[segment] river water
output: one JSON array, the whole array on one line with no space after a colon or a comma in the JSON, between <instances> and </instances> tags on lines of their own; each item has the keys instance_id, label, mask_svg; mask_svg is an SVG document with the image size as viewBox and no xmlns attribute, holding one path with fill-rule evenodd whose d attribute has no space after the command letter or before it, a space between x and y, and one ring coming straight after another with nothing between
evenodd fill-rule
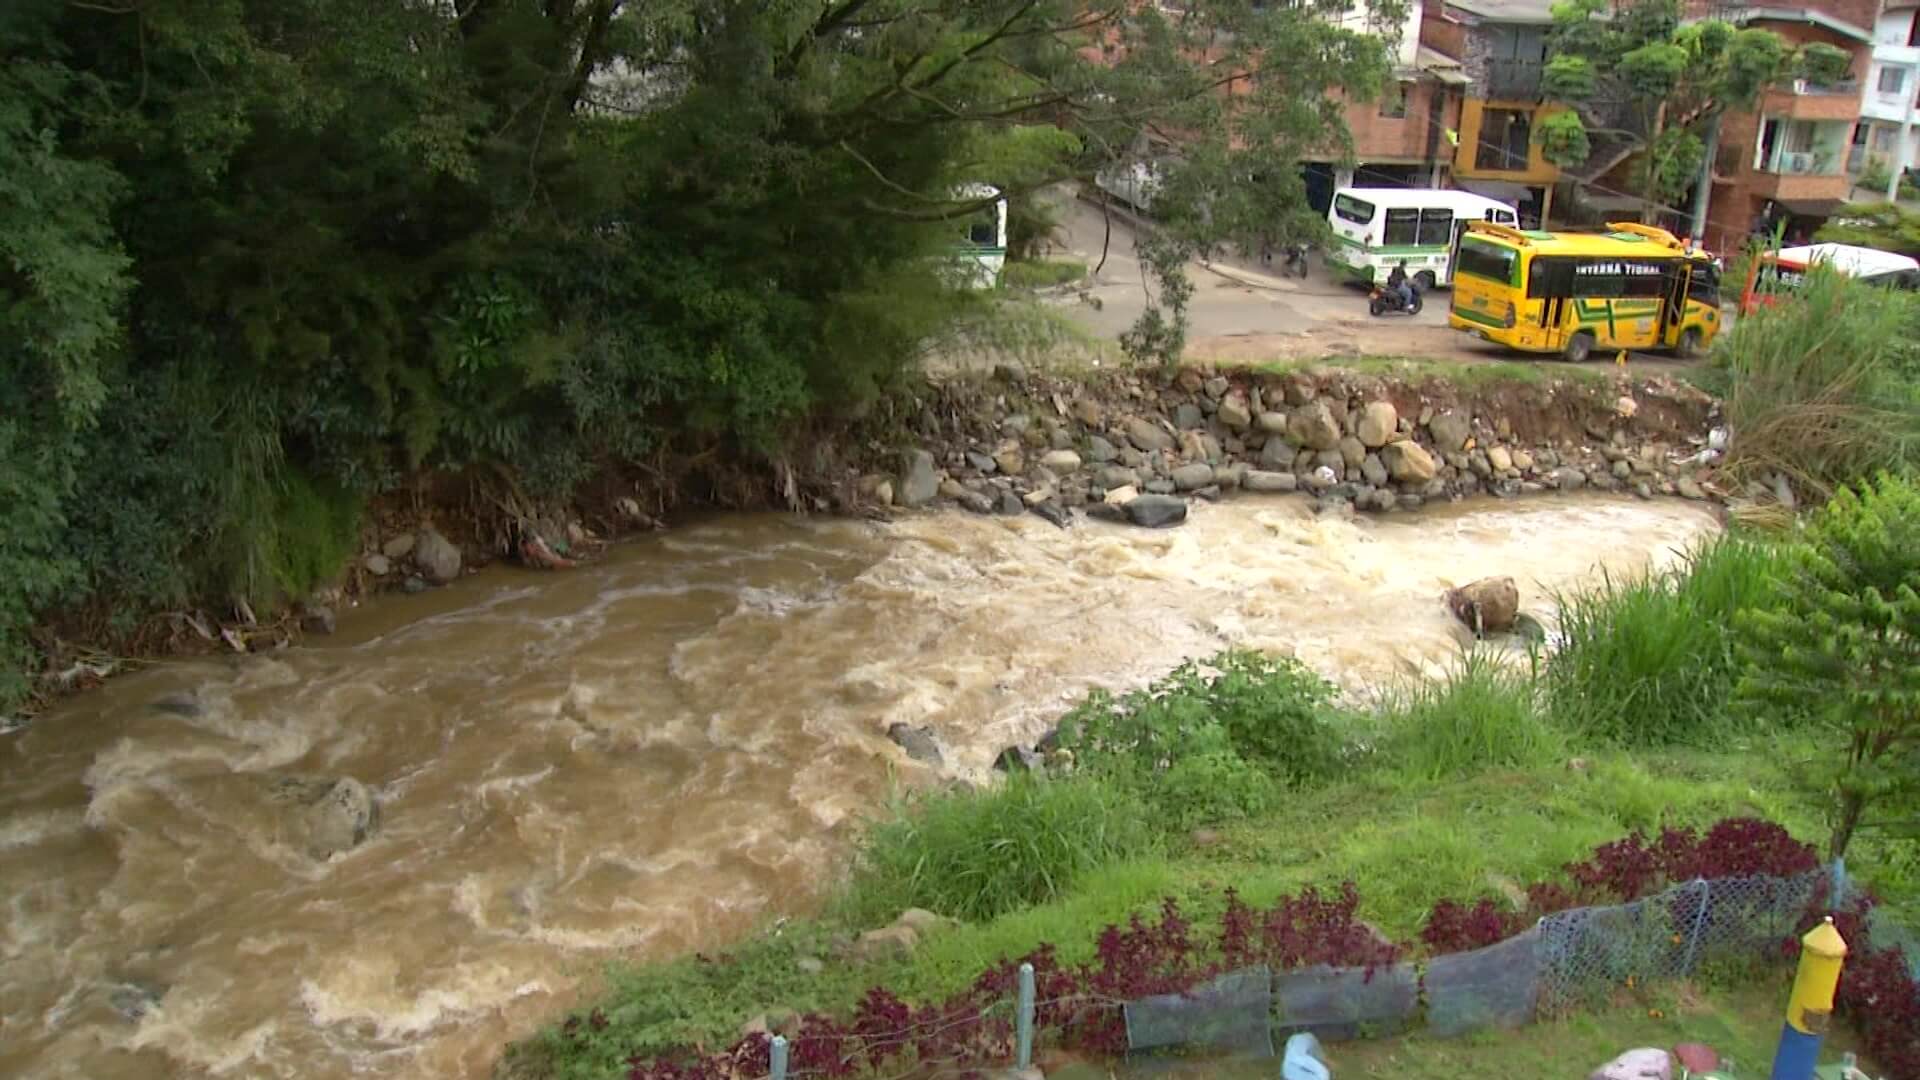
<instances>
[{"instance_id":1,"label":"river water","mask_svg":"<svg viewBox=\"0 0 1920 1080\"><path fill-rule=\"evenodd\" d=\"M1253 499L1197 508L1186 526L1156 533L1088 522L1064 533L1038 520L935 514L887 525L771 516L725 516L618 547L593 567L554 575L498 569L426 595L386 598L346 618L336 638L276 655L174 663L113 681L0 740L0 1076L484 1077L500 1047L566 1007L604 961L711 947L775 914L804 910L846 851L850 830L899 783L928 777L884 737L893 720L933 726L956 773L980 776L1005 744L1030 740L1090 685L1131 686L1232 643L1291 653L1350 688L1377 686L1443 666L1460 646L1440 591L1490 573L1515 576L1527 608L1542 609L1542 589L1663 559L1716 526L1697 506L1591 497L1454 507L1369 521L1315 520L1298 498ZM318 863L292 840L272 782L285 776L356 777L379 794L384 825L360 847Z\"/></svg>"}]
</instances>

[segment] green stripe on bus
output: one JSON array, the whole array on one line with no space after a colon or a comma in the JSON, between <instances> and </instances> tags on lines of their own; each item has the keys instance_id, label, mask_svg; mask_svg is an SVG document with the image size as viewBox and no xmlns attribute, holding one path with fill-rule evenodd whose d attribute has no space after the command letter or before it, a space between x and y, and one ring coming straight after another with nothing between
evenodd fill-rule
<instances>
[{"instance_id":1,"label":"green stripe on bus","mask_svg":"<svg viewBox=\"0 0 1920 1080\"><path fill-rule=\"evenodd\" d=\"M1397 255L1430 255L1446 253L1450 250L1450 244L1432 245L1395 245L1385 246L1371 245L1337 233L1333 239L1340 245L1361 250L1374 255L1388 256Z\"/></svg>"},{"instance_id":2,"label":"green stripe on bus","mask_svg":"<svg viewBox=\"0 0 1920 1080\"><path fill-rule=\"evenodd\" d=\"M1503 319L1483 313L1456 307L1451 310L1453 314L1465 320L1492 327L1502 329L1507 328Z\"/></svg>"}]
</instances>

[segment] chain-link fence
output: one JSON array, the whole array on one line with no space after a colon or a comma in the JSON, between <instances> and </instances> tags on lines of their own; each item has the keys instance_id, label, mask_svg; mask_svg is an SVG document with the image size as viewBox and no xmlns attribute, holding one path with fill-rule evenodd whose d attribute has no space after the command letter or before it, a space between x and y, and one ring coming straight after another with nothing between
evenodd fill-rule
<instances>
[{"instance_id":1,"label":"chain-link fence","mask_svg":"<svg viewBox=\"0 0 1920 1080\"><path fill-rule=\"evenodd\" d=\"M891 1035L834 1043L832 1049L873 1056L875 1047L906 1046L965 1027L973 1051L960 1060L920 1054L912 1064L918 1075L958 1074L1010 1056L1020 1069L1032 1063L1038 1026L1097 1014L1123 1024L1128 1056L1168 1054L1261 1058L1274 1056L1277 1036L1305 1032L1330 1040L1391 1035L1415 1028L1448 1037L1486 1028L1508 1028L1603 1000L1618 987L1694 976L1711 964L1783 961L1797 925L1817 906L1842 911L1861 895L1841 866L1788 877L1755 876L1689 881L1630 903L1572 909L1546 916L1524 932L1481 949L1437 956L1420 964L1401 962L1365 968L1319 965L1279 971L1258 964L1221 974L1192 990L1122 1001L1088 993L1036 1002L1033 966L1019 970L1019 998L979 1013L939 1016ZM1920 938L1873 910L1867 926L1873 952L1899 948L1920 981ZM787 1040L775 1037L766 1063L773 1080L845 1075L835 1058L789 1063Z\"/></svg>"}]
</instances>

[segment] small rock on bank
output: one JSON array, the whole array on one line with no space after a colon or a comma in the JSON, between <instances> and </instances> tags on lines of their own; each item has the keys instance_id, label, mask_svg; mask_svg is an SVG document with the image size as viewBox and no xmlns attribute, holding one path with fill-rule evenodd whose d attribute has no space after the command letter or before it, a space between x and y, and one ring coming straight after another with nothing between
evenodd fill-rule
<instances>
[{"instance_id":1,"label":"small rock on bank","mask_svg":"<svg viewBox=\"0 0 1920 1080\"><path fill-rule=\"evenodd\" d=\"M903 455L902 470L897 482L896 497L899 504L904 507L913 508L924 506L932 501L937 493L939 483L932 454L926 450L917 449L908 451Z\"/></svg>"}]
</instances>

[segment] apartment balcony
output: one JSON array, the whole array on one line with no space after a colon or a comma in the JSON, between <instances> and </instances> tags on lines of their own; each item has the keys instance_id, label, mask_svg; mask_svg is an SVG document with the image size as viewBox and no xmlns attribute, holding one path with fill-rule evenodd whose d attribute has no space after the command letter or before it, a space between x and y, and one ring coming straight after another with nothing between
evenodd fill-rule
<instances>
[{"instance_id":1,"label":"apartment balcony","mask_svg":"<svg viewBox=\"0 0 1920 1080\"><path fill-rule=\"evenodd\" d=\"M1481 98L1490 101L1503 101L1532 102L1540 99L1544 64L1538 61L1510 59L1494 59L1487 62L1484 77L1477 89Z\"/></svg>"},{"instance_id":2,"label":"apartment balcony","mask_svg":"<svg viewBox=\"0 0 1920 1080\"><path fill-rule=\"evenodd\" d=\"M1828 150L1809 152L1780 152L1769 162L1752 174L1750 193L1784 203L1847 199L1853 182L1844 170L1845 156Z\"/></svg>"},{"instance_id":3,"label":"apartment balcony","mask_svg":"<svg viewBox=\"0 0 1920 1080\"><path fill-rule=\"evenodd\" d=\"M1801 80L1789 85L1771 90L1762 97L1761 110L1764 114L1798 120L1825 121L1853 121L1861 114L1862 98L1860 83L1851 81L1821 87Z\"/></svg>"}]
</instances>

